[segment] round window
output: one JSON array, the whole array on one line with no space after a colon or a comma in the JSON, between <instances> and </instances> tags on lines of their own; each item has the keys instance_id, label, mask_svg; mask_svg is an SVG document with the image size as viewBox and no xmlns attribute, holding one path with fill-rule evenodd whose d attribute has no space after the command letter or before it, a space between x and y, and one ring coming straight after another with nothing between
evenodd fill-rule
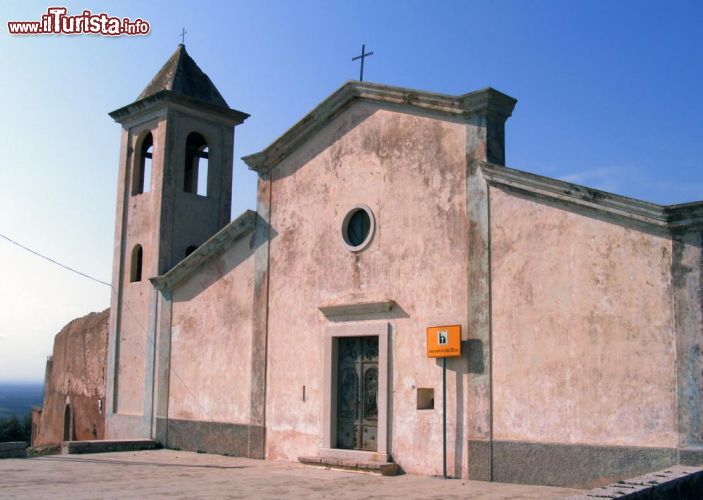
<instances>
[{"instance_id":1,"label":"round window","mask_svg":"<svg viewBox=\"0 0 703 500\"><path fill-rule=\"evenodd\" d=\"M342 226L342 234L344 242L350 251L359 251L366 247L372 238L374 230L374 219L373 214L367 206L359 205L351 209L345 217Z\"/></svg>"}]
</instances>

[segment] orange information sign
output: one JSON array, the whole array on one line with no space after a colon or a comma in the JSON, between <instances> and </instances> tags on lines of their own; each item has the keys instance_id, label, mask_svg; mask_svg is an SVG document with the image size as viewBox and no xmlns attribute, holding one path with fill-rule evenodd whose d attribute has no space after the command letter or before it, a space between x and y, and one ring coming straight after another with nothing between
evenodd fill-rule
<instances>
[{"instance_id":1,"label":"orange information sign","mask_svg":"<svg viewBox=\"0 0 703 500\"><path fill-rule=\"evenodd\" d=\"M461 325L451 325L447 326L427 327L427 354L428 358L461 357Z\"/></svg>"}]
</instances>

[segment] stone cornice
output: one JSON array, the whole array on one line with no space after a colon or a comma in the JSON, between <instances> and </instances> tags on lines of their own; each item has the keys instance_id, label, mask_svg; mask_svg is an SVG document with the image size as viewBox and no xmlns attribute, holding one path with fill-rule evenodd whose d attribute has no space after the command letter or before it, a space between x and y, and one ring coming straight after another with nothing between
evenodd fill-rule
<instances>
[{"instance_id":1,"label":"stone cornice","mask_svg":"<svg viewBox=\"0 0 703 500\"><path fill-rule=\"evenodd\" d=\"M492 88L488 88L456 96L357 81L349 81L341 87L265 149L260 152L249 155L242 158L249 168L261 174L267 172L312 136L322 127L333 119L353 101L360 100L398 108L420 111L447 118L466 119L477 114L492 114L506 119L510 116L517 100Z\"/></svg>"},{"instance_id":2,"label":"stone cornice","mask_svg":"<svg viewBox=\"0 0 703 500\"><path fill-rule=\"evenodd\" d=\"M149 111L159 105L170 103L192 109L208 115L217 117L229 124L234 125L240 124L250 116L246 113L233 109L214 105L195 98L190 97L167 90L163 90L154 94L136 101L109 113L109 116L119 123L122 123Z\"/></svg>"},{"instance_id":3,"label":"stone cornice","mask_svg":"<svg viewBox=\"0 0 703 500\"><path fill-rule=\"evenodd\" d=\"M490 185L503 186L515 191L541 198L562 202L617 219L665 232L703 228L703 201L676 205L665 206L614 194L547 177L484 162L480 165L484 176Z\"/></svg>"},{"instance_id":4,"label":"stone cornice","mask_svg":"<svg viewBox=\"0 0 703 500\"><path fill-rule=\"evenodd\" d=\"M211 258L222 253L234 242L254 230L256 223L257 213L251 210L247 210L209 239L165 274L150 279L153 285L160 290L171 290Z\"/></svg>"}]
</instances>

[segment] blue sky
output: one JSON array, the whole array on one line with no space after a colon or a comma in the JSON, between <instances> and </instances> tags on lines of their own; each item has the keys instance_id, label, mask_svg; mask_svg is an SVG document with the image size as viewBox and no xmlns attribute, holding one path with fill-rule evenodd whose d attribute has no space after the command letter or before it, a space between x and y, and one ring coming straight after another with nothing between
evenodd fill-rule
<instances>
[{"instance_id":1,"label":"blue sky","mask_svg":"<svg viewBox=\"0 0 703 500\"><path fill-rule=\"evenodd\" d=\"M236 130L233 215L255 205L255 178L238 158L262 149L347 80L358 78L358 65L350 60L364 44L375 54L367 60L365 80L457 95L490 85L519 99L506 130L507 162L509 166L663 204L703 200L703 38L703 2L589 1L332 1L168 2L85 2L66 3L73 15L85 9L150 21L152 32L147 37L47 36L12 36L7 33L6 21L38 20L54 2L6 2L0 5L0 150L0 233L107 282L111 277L119 139L119 128L106 113L133 101L178 45L180 29L185 25L187 49L232 106L253 116ZM72 318L109 306L109 289L43 261L0 239L0 379L41 379L55 333Z\"/></svg>"}]
</instances>

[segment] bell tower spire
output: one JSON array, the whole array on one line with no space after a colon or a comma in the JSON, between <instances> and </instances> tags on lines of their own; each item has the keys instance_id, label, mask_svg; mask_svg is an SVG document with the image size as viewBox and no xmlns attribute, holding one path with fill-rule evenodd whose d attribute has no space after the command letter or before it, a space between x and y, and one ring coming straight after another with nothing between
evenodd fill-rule
<instances>
[{"instance_id":1,"label":"bell tower spire","mask_svg":"<svg viewBox=\"0 0 703 500\"><path fill-rule=\"evenodd\" d=\"M249 115L231 108L212 82L180 44L135 101L110 113L111 117L122 126L112 284L115 289L111 306L107 383L106 433L111 438L134 437L150 437L153 408L153 385L146 384L154 367L154 338L156 310L155 294L149 278L164 274L230 221L234 134L234 127L242 123Z\"/></svg>"}]
</instances>

